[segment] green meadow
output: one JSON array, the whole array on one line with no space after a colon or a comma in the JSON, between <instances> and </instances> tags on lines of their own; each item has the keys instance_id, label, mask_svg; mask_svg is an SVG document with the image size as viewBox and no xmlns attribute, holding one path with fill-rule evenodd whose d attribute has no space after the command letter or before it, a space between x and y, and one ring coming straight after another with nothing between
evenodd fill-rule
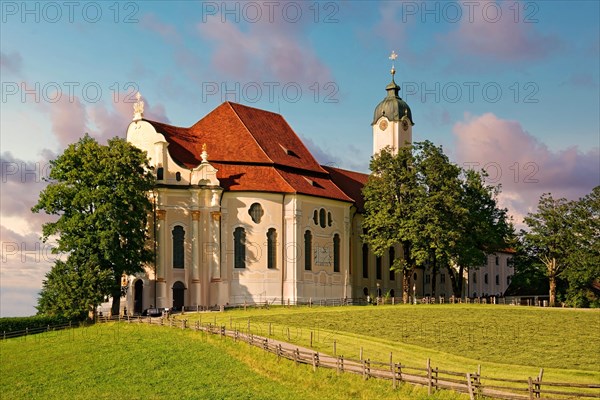
<instances>
[{"instance_id":1,"label":"green meadow","mask_svg":"<svg viewBox=\"0 0 600 400\"><path fill-rule=\"evenodd\" d=\"M361 376L321 369L313 372L311 366L299 365L243 343L193 330L122 322L103 324L0 341L0 394L6 399L116 399L359 399L387 398L398 399L458 399L466 397L449 391L438 391L428 398L426 388L405 384L394 390L390 382L373 379L364 382ZM215 324L291 342L304 347L311 347L316 351L358 359L362 348L364 359L400 362L408 366L424 367L429 357L433 367L461 372L474 372L480 364L483 376L522 379L537 376L540 368L544 368L544 381L563 382L600 383L600 310L583 310L481 305L396 305L398 306L305 307L234 310L221 313L188 313L176 316L176 320L186 319L189 323Z\"/></svg>"},{"instance_id":2,"label":"green meadow","mask_svg":"<svg viewBox=\"0 0 600 400\"><path fill-rule=\"evenodd\" d=\"M104 324L7 340L0 342L1 359L0 366L0 391L3 399L268 399L369 399L380 398L403 399L459 399L464 397L452 392L441 391L428 398L426 389L404 384L394 391L390 383L372 379L365 382L360 376L348 374L337 375L335 371L320 369L313 373L311 366L295 364L247 344L203 333L166 327L121 323Z\"/></svg>"},{"instance_id":3,"label":"green meadow","mask_svg":"<svg viewBox=\"0 0 600 400\"><path fill-rule=\"evenodd\" d=\"M424 367L429 357L433 366L458 372L475 372L480 364L483 376L514 379L525 379L538 376L540 368L544 368L544 381L600 384L600 310L592 309L585 310L493 305L415 305L332 307L309 307L236 310L223 313L187 314L176 318L222 325L243 331L249 330L254 333L292 342L309 348L312 333L312 349L333 355L335 340L336 354L349 358L359 358L361 346L364 358L389 362L391 352L393 361L411 366Z\"/></svg>"}]
</instances>

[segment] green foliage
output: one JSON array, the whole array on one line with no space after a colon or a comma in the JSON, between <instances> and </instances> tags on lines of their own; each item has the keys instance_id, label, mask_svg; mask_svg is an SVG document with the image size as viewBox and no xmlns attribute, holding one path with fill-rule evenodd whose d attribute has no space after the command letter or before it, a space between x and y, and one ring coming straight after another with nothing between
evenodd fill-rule
<instances>
[{"instance_id":1,"label":"green foliage","mask_svg":"<svg viewBox=\"0 0 600 400\"><path fill-rule=\"evenodd\" d=\"M451 162L440 147L426 141L401 147L396 155L387 147L372 158L370 166L372 172L363 190L366 211L363 226L366 230L363 237L376 255L381 255L391 246L401 243L404 257L396 259L391 269L403 271L404 302L408 301L409 277L416 266L427 263L433 270L432 284L436 283L435 274L443 267L448 268L456 296L461 296L463 269L485 264L486 254L505 248L505 238L513 231L512 225L507 222L507 210L498 208L496 199L500 187L487 186L484 181L485 174L472 171L465 171ZM436 287L432 287L434 296Z\"/></svg>"},{"instance_id":2,"label":"green foliage","mask_svg":"<svg viewBox=\"0 0 600 400\"><path fill-rule=\"evenodd\" d=\"M51 272L47 276L38 307L39 312L53 315L64 313L71 316L83 314L100 302L103 296L113 295L113 306L118 303L120 296L119 280L122 273L131 274L142 270L142 265L152 259L152 251L144 246L147 236L147 217L151 207L147 194L154 184L146 154L120 138L111 139L105 147L86 134L81 140L71 145L55 160L51 161L51 169L48 180L49 184L41 193L37 204L32 209L33 213L42 211L57 216L57 220L43 225L43 241L57 235L57 247L54 251L69 256L65 263L58 262L55 268L64 272L66 277Z\"/></svg>"},{"instance_id":3,"label":"green foliage","mask_svg":"<svg viewBox=\"0 0 600 400\"><path fill-rule=\"evenodd\" d=\"M527 251L542 262L545 267L545 273L549 280L550 294L550 304L555 305L561 281L565 283L565 295L567 304L580 307L586 307L597 303L598 297L593 290L594 283L600 281L600 187L595 187L591 193L577 201L569 201L563 198L554 199L550 193L544 194L540 198L537 211L528 215L525 219L529 232L522 232L523 241L527 246Z\"/></svg>"},{"instance_id":4,"label":"green foliage","mask_svg":"<svg viewBox=\"0 0 600 400\"><path fill-rule=\"evenodd\" d=\"M31 329L57 325L68 323L70 320L62 316L53 316L35 315L37 316L21 317L8 317L0 318L0 332L7 332L22 331L26 329Z\"/></svg>"}]
</instances>

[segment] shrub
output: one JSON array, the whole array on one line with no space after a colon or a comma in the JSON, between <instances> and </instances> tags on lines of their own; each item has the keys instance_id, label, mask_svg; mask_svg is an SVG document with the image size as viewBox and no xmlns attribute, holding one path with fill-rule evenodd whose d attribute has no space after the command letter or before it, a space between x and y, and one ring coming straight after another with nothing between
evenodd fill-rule
<instances>
[{"instance_id":1,"label":"shrub","mask_svg":"<svg viewBox=\"0 0 600 400\"><path fill-rule=\"evenodd\" d=\"M10 317L0 318L0 332L12 332L25 330L26 328L31 330L36 328L65 324L70 322L68 318L55 316L51 316L37 315L38 316L20 317Z\"/></svg>"}]
</instances>

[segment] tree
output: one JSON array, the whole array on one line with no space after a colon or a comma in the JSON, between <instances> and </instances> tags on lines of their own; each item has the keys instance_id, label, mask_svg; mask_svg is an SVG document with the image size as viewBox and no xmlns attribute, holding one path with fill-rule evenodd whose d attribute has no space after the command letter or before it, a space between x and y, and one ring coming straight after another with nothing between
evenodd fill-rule
<instances>
[{"instance_id":1,"label":"tree","mask_svg":"<svg viewBox=\"0 0 600 400\"><path fill-rule=\"evenodd\" d=\"M450 161L441 148L426 140L400 148L395 156L388 147L373 157L370 166L372 172L363 190L365 201L364 233L363 237L376 255L381 256L390 247L400 244L403 250L403 259L395 259L392 269L403 272L403 301L408 302L410 278L416 266L428 264L433 272L432 293L435 297L436 272L445 267L449 270L456 296L460 296L462 292L462 269L484 264L488 253L505 247L504 237L513 230L506 218L506 210L497 208L496 196L500 187L485 186L483 175L474 171L464 171ZM459 265L458 276L454 268Z\"/></svg>"},{"instance_id":2,"label":"tree","mask_svg":"<svg viewBox=\"0 0 600 400\"><path fill-rule=\"evenodd\" d=\"M123 274L131 274L142 270L142 265L152 260L152 251L145 246L148 235L147 220L151 207L147 194L154 184L154 178L151 173L146 154L119 137L109 140L105 147L86 134L81 140L71 145L55 160L51 161L51 169L48 180L49 184L41 193L37 204L32 209L33 213L42 211L59 217L56 221L44 224L42 228L44 242L54 235L58 236L55 252L67 254L68 260L64 263L56 263L55 268L68 270L67 277L84 279L86 285L95 287L104 296L113 296L112 313L118 313L121 294L120 279ZM51 293L64 285L51 271L40 299L40 306L43 311L47 299L58 298L58 293ZM72 298L73 307L84 307L76 299ZM98 301L97 297L93 294L88 300ZM71 296L78 296L77 291L73 291ZM96 273L98 278L90 279Z\"/></svg>"},{"instance_id":3,"label":"tree","mask_svg":"<svg viewBox=\"0 0 600 400\"><path fill-rule=\"evenodd\" d=\"M562 275L568 284L566 296L567 303L577 307L586 307L591 304L599 305L600 301L592 288L595 283L600 281L600 186L593 188L591 193L571 204L572 228L572 242L566 261L567 267Z\"/></svg>"},{"instance_id":4,"label":"tree","mask_svg":"<svg viewBox=\"0 0 600 400\"><path fill-rule=\"evenodd\" d=\"M111 271L101 269L98 262L92 258L81 259L74 255L70 255L66 262L57 259L54 266L46 275L40 295L37 308L39 313L52 316L62 316L74 320L83 320L104 300L105 294L111 290L110 285L112 281Z\"/></svg>"},{"instance_id":5,"label":"tree","mask_svg":"<svg viewBox=\"0 0 600 400\"><path fill-rule=\"evenodd\" d=\"M549 302L552 307L556 305L557 281L567 267L569 254L573 247L575 236L573 230L573 224L572 203L563 198L555 200L549 192L541 196L536 213L529 213L524 220L530 230L524 234L526 242L529 243L530 251L544 264L549 281Z\"/></svg>"},{"instance_id":6,"label":"tree","mask_svg":"<svg viewBox=\"0 0 600 400\"><path fill-rule=\"evenodd\" d=\"M404 146L399 149L397 155L393 154L390 148L385 148L379 153L373 156L370 165L372 173L363 189L363 194L365 201L365 217L363 223L364 232L363 239L368 243L375 254L381 256L391 247L398 244L402 246L403 257L395 259L391 269L402 273L403 285L403 303L409 303L409 296L410 278L416 265L412 253L413 246L411 228L411 223L418 194L412 146Z\"/></svg>"},{"instance_id":7,"label":"tree","mask_svg":"<svg viewBox=\"0 0 600 400\"><path fill-rule=\"evenodd\" d=\"M467 211L461 203L461 183L459 177L462 169L450 161L441 148L428 141L415 144L415 167L417 174L418 197L414 209L413 218L409 221L415 261L419 264L428 263L432 270L431 285L432 291L431 295L436 297L436 276L441 267L450 265L453 253L463 233L461 229L461 222L467 217Z\"/></svg>"},{"instance_id":8,"label":"tree","mask_svg":"<svg viewBox=\"0 0 600 400\"><path fill-rule=\"evenodd\" d=\"M461 297L463 288L463 274L465 269L476 268L485 264L487 259L487 255L506 248L508 239L514 236L514 229L507 216L507 209L498 208L497 197L500 192L500 186L485 185L486 171L464 170L463 176L460 202L467 212L455 222L459 225L460 234L452 253L453 265L447 265L455 296Z\"/></svg>"}]
</instances>

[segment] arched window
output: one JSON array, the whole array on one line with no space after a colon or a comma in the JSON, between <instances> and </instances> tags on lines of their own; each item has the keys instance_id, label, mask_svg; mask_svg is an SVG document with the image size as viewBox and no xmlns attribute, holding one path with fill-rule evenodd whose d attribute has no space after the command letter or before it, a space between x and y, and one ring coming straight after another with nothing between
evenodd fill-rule
<instances>
[{"instance_id":1,"label":"arched window","mask_svg":"<svg viewBox=\"0 0 600 400\"><path fill-rule=\"evenodd\" d=\"M267 233L267 268L272 269L276 268L276 248L277 234L275 228L270 228Z\"/></svg>"},{"instance_id":2,"label":"arched window","mask_svg":"<svg viewBox=\"0 0 600 400\"><path fill-rule=\"evenodd\" d=\"M312 236L311 231L307 230L304 235L304 242L305 252L304 256L305 266L305 270L311 270L312 268Z\"/></svg>"},{"instance_id":3,"label":"arched window","mask_svg":"<svg viewBox=\"0 0 600 400\"><path fill-rule=\"evenodd\" d=\"M176 172L176 181L181 181L181 174L180 172Z\"/></svg>"},{"instance_id":4,"label":"arched window","mask_svg":"<svg viewBox=\"0 0 600 400\"><path fill-rule=\"evenodd\" d=\"M172 231L172 252L173 268L184 268L184 240L185 234L184 230L182 226L176 225Z\"/></svg>"},{"instance_id":5,"label":"arched window","mask_svg":"<svg viewBox=\"0 0 600 400\"><path fill-rule=\"evenodd\" d=\"M340 272L340 239L339 234L335 234L333 238L333 250L334 266L333 271L336 272Z\"/></svg>"},{"instance_id":6,"label":"arched window","mask_svg":"<svg viewBox=\"0 0 600 400\"><path fill-rule=\"evenodd\" d=\"M376 258L376 279L381 280L382 278L382 257L378 256Z\"/></svg>"},{"instance_id":7,"label":"arched window","mask_svg":"<svg viewBox=\"0 0 600 400\"><path fill-rule=\"evenodd\" d=\"M390 247L389 250L389 268L390 266L389 277L390 281L396 280L395 279L395 271L394 271L391 269L393 265L395 258L395 249L392 247Z\"/></svg>"},{"instance_id":8,"label":"arched window","mask_svg":"<svg viewBox=\"0 0 600 400\"><path fill-rule=\"evenodd\" d=\"M484 276L484 283L487 284L488 284L488 276L487 272Z\"/></svg>"},{"instance_id":9,"label":"arched window","mask_svg":"<svg viewBox=\"0 0 600 400\"><path fill-rule=\"evenodd\" d=\"M476 284L477 282L477 274L475 273L473 273L473 283Z\"/></svg>"},{"instance_id":10,"label":"arched window","mask_svg":"<svg viewBox=\"0 0 600 400\"><path fill-rule=\"evenodd\" d=\"M234 230L234 268L246 268L246 237L245 228L239 227Z\"/></svg>"},{"instance_id":11,"label":"arched window","mask_svg":"<svg viewBox=\"0 0 600 400\"><path fill-rule=\"evenodd\" d=\"M316 210L314 210L313 217L313 221L315 225L318 225L319 221L318 223L318 211Z\"/></svg>"},{"instance_id":12,"label":"arched window","mask_svg":"<svg viewBox=\"0 0 600 400\"><path fill-rule=\"evenodd\" d=\"M495 265L499 265L499 258L497 255L495 258Z\"/></svg>"},{"instance_id":13,"label":"arched window","mask_svg":"<svg viewBox=\"0 0 600 400\"><path fill-rule=\"evenodd\" d=\"M252 219L254 223L258 224L261 220L264 213L262 206L258 203L253 203L250 207L248 212Z\"/></svg>"},{"instance_id":14,"label":"arched window","mask_svg":"<svg viewBox=\"0 0 600 400\"><path fill-rule=\"evenodd\" d=\"M321 228L325 228L326 226L326 213L325 209L321 208L319 214L319 220Z\"/></svg>"},{"instance_id":15,"label":"arched window","mask_svg":"<svg viewBox=\"0 0 600 400\"><path fill-rule=\"evenodd\" d=\"M496 275L495 278L495 283L496 285L500 285L500 279L499 275Z\"/></svg>"},{"instance_id":16,"label":"arched window","mask_svg":"<svg viewBox=\"0 0 600 400\"><path fill-rule=\"evenodd\" d=\"M163 180L164 178L164 168L162 167L158 167L157 170L157 180Z\"/></svg>"},{"instance_id":17,"label":"arched window","mask_svg":"<svg viewBox=\"0 0 600 400\"><path fill-rule=\"evenodd\" d=\"M368 271L369 267L368 264L369 258L369 254L368 246L367 244L363 244L362 249L362 262L363 274L363 278L368 278Z\"/></svg>"},{"instance_id":18,"label":"arched window","mask_svg":"<svg viewBox=\"0 0 600 400\"><path fill-rule=\"evenodd\" d=\"M332 225L332 216L331 212L328 212L327 215L328 220L327 221L328 226L331 227Z\"/></svg>"}]
</instances>

